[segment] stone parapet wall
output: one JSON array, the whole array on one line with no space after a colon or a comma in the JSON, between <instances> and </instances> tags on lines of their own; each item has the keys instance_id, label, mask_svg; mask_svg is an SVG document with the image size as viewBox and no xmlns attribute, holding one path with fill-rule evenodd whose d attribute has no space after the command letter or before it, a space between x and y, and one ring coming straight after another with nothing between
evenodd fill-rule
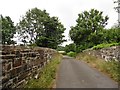
<instances>
[{"instance_id":1,"label":"stone parapet wall","mask_svg":"<svg viewBox=\"0 0 120 90\"><path fill-rule=\"evenodd\" d=\"M56 54L57 54L57 51L56 51L52 49L46 48L34 47L35 48L30 47L32 48L21 46L22 47L18 46L0 46L2 50L0 51L2 54L0 55L1 61L2 70L2 74L0 78L2 79L2 88L12 88L21 87L23 83L26 83L28 79L33 78L37 78L39 76L40 72L40 71L44 65L45 66L51 59L52 61L52 57Z\"/></svg>"},{"instance_id":2,"label":"stone parapet wall","mask_svg":"<svg viewBox=\"0 0 120 90\"><path fill-rule=\"evenodd\" d=\"M83 52L87 52L91 55L104 59L105 61L109 61L113 60L120 61L120 46L114 46L110 47L97 50L88 50Z\"/></svg>"}]
</instances>

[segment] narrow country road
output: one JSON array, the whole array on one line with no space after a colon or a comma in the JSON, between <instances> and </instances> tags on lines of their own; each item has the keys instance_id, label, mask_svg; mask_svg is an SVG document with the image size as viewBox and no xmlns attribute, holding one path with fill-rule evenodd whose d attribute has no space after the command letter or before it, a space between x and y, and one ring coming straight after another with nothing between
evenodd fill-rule
<instances>
[{"instance_id":1,"label":"narrow country road","mask_svg":"<svg viewBox=\"0 0 120 90\"><path fill-rule=\"evenodd\" d=\"M76 60L75 60L72 58L65 56L64 56L59 68L57 78L56 84L56 88L118 88L118 84L107 76L100 72L96 70L96 69L89 66L83 62Z\"/></svg>"}]
</instances>

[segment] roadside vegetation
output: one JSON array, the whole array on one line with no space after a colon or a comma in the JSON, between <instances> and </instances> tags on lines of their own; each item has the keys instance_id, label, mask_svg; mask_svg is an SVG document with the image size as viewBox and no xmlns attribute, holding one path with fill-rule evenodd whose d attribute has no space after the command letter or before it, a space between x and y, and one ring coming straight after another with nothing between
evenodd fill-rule
<instances>
[{"instance_id":1,"label":"roadside vegetation","mask_svg":"<svg viewBox=\"0 0 120 90\"><path fill-rule=\"evenodd\" d=\"M37 79L31 78L33 79L29 80L27 84L23 86L25 87L23 88L32 88L30 89L34 88L32 89L37 88L52 88L55 82L56 77L56 73L57 69L62 57L60 54L55 55L53 58L54 59L50 61L52 62L50 62L44 67L43 68L41 72L40 73L40 77Z\"/></svg>"},{"instance_id":2,"label":"roadside vegetation","mask_svg":"<svg viewBox=\"0 0 120 90\"><path fill-rule=\"evenodd\" d=\"M69 35L71 39L74 42L70 44L65 46L66 47L61 46L60 48L60 45L57 49L57 50L61 50L66 52L66 55L71 56L72 56L76 55L84 50L89 49L95 49L95 50L109 47L114 46L119 46L120 44L120 26L119 28L117 24L109 29L107 29L105 28L108 23L107 20L108 22L109 17L107 16L103 16L103 12L101 11L99 11L95 9L91 9L90 11L85 11L81 13L78 14L78 19L76 20L76 24L75 26L71 26L71 28L69 32ZM73 54L74 51L74 55L70 55Z\"/></svg>"},{"instance_id":3,"label":"roadside vegetation","mask_svg":"<svg viewBox=\"0 0 120 90\"><path fill-rule=\"evenodd\" d=\"M120 83L120 63L115 61L115 60L110 61L106 62L107 61L98 58L90 55L86 52L82 52L84 53L79 53L76 57L77 60L81 60L87 63L91 66L98 69L100 71L106 74L112 78L116 81Z\"/></svg>"},{"instance_id":4,"label":"roadside vegetation","mask_svg":"<svg viewBox=\"0 0 120 90\"><path fill-rule=\"evenodd\" d=\"M76 53L72 51L68 52L67 55L71 57L75 57L76 55Z\"/></svg>"},{"instance_id":5,"label":"roadside vegetation","mask_svg":"<svg viewBox=\"0 0 120 90\"><path fill-rule=\"evenodd\" d=\"M120 45L120 41L119 43L112 43L107 44L105 43L96 45L98 46L93 46L92 49L96 49L94 50L105 48L115 46L119 46Z\"/></svg>"},{"instance_id":6,"label":"roadside vegetation","mask_svg":"<svg viewBox=\"0 0 120 90\"><path fill-rule=\"evenodd\" d=\"M114 26L109 29L106 29L105 27L108 23L108 21L109 17L107 16L103 16L103 12L102 11L94 10L96 9L92 9L89 11L85 11L79 14L78 15L78 19L76 21L76 25L71 27L69 34L71 39L74 43L73 44L76 49L75 50L76 53L83 52L81 51L94 47L92 48L97 49L101 48L100 49L105 47L109 47L115 45L119 45L116 43L120 43L120 28L118 26ZM71 49L73 46L70 48Z\"/></svg>"},{"instance_id":7,"label":"roadside vegetation","mask_svg":"<svg viewBox=\"0 0 120 90\"><path fill-rule=\"evenodd\" d=\"M71 57L75 57L79 52L76 52L76 48L78 48L74 45L76 44L71 43L73 44L66 45L65 47L61 46L58 48L58 51L63 55L67 55ZM112 42L114 43L105 43L99 44L90 48L85 49L85 50L89 49L94 50L103 49L101 48L106 48L114 46L120 46L120 41L119 43L115 42L117 43ZM83 51L82 49L81 53ZM62 49L61 50L61 48L62 48Z\"/></svg>"}]
</instances>

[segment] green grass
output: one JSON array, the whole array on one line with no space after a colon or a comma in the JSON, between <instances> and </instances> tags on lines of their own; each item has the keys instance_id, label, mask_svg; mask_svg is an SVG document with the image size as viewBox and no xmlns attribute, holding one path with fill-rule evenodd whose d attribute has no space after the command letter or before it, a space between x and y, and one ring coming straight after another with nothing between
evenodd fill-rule
<instances>
[{"instance_id":1,"label":"green grass","mask_svg":"<svg viewBox=\"0 0 120 90\"><path fill-rule=\"evenodd\" d=\"M120 83L120 62L117 62L113 60L108 62L107 62L103 60L90 55L89 54L84 52L85 53L82 53L78 54L76 58L79 60L82 60L89 64L91 66L98 69L100 71L106 74L116 81Z\"/></svg>"},{"instance_id":2,"label":"green grass","mask_svg":"<svg viewBox=\"0 0 120 90\"><path fill-rule=\"evenodd\" d=\"M102 44L100 44L96 46L92 46L94 47L91 49L96 49L94 50L105 48L113 46L117 46L120 45L120 43L112 43L108 44L104 43Z\"/></svg>"},{"instance_id":3,"label":"green grass","mask_svg":"<svg viewBox=\"0 0 120 90\"><path fill-rule=\"evenodd\" d=\"M28 88L52 88L52 87L54 83L54 79L56 78L56 74L57 68L59 64L61 59L61 55L57 54L58 55L55 55L52 61L43 68L40 74L40 75L39 79L33 79L33 77L30 81L29 79L28 83L23 87Z\"/></svg>"},{"instance_id":4,"label":"green grass","mask_svg":"<svg viewBox=\"0 0 120 90\"><path fill-rule=\"evenodd\" d=\"M108 62L104 62L98 63L98 68L102 69L100 70L104 72L105 72L110 75L110 77L114 79L116 81L120 82L120 68L119 70L120 66L120 63L113 60L114 61Z\"/></svg>"}]
</instances>

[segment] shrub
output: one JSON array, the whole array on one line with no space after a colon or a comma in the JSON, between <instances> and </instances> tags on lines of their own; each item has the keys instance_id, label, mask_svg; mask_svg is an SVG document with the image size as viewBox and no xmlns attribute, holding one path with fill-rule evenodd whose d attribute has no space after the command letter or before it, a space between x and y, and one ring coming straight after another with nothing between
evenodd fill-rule
<instances>
[{"instance_id":1,"label":"shrub","mask_svg":"<svg viewBox=\"0 0 120 90\"><path fill-rule=\"evenodd\" d=\"M93 47L92 49L96 49L94 50L105 48L113 46L117 46L120 45L120 43L112 43L108 44L104 43L103 44L99 44L99 45Z\"/></svg>"},{"instance_id":2,"label":"shrub","mask_svg":"<svg viewBox=\"0 0 120 90\"><path fill-rule=\"evenodd\" d=\"M68 52L67 55L71 57L75 57L76 55L76 53L72 51Z\"/></svg>"},{"instance_id":3,"label":"shrub","mask_svg":"<svg viewBox=\"0 0 120 90\"><path fill-rule=\"evenodd\" d=\"M65 46L64 52L65 50L67 53L71 51L75 52L76 50L76 45L73 43L70 44Z\"/></svg>"}]
</instances>

